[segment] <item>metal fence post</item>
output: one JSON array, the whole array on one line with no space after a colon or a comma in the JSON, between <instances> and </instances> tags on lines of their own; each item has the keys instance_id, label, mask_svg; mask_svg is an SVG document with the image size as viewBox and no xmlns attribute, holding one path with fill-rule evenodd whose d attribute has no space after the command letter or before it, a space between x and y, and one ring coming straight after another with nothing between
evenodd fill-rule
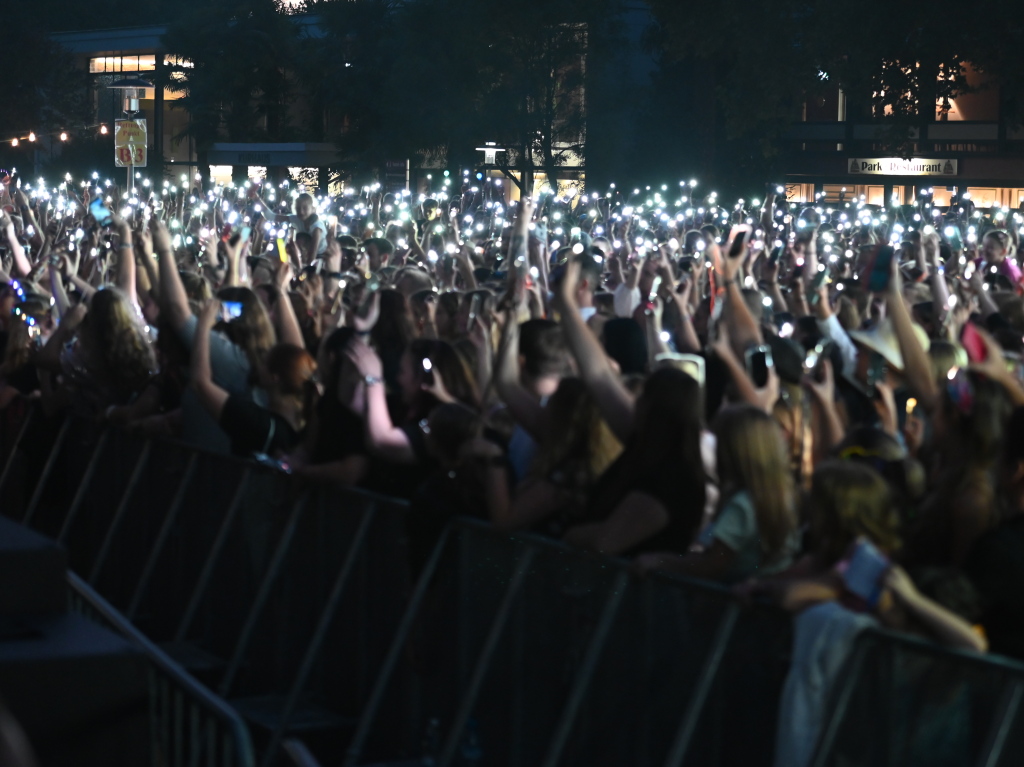
<instances>
[{"instance_id":1,"label":"metal fence post","mask_svg":"<svg viewBox=\"0 0 1024 767\"><path fill-rule=\"evenodd\" d=\"M711 651L693 691L684 716L665 762L665 767L681 767L695 731L705 704L710 693L739 615L739 606L732 601L727 607L711 645Z\"/></svg>"},{"instance_id":2,"label":"metal fence post","mask_svg":"<svg viewBox=\"0 0 1024 767\"><path fill-rule=\"evenodd\" d=\"M419 610L447 544L454 523L450 523L445 529L434 548L409 599L406 609L376 680L355 732L347 749L344 767L356 767L357 763L385 694L393 672L400 658L409 635L418 616Z\"/></svg>"},{"instance_id":3,"label":"metal fence post","mask_svg":"<svg viewBox=\"0 0 1024 767\"><path fill-rule=\"evenodd\" d=\"M308 500L308 492L304 492L294 506L280 539L245 622L236 647L218 690L219 694L226 697L242 664L250 640L263 609L286 557L299 522Z\"/></svg>"},{"instance_id":4,"label":"metal fence post","mask_svg":"<svg viewBox=\"0 0 1024 767\"><path fill-rule=\"evenodd\" d=\"M233 524L243 500L251 468L246 466L239 480L238 485L227 510L187 606L174 637L175 642L183 642L209 584L221 552L228 539Z\"/></svg>"},{"instance_id":5,"label":"metal fence post","mask_svg":"<svg viewBox=\"0 0 1024 767\"><path fill-rule=\"evenodd\" d=\"M848 664L844 669L842 674L843 684L838 694L835 704L819 737L811 763L812 767L824 767L827 761L840 726L845 717L850 701L857 686L858 679L866 654L867 632L858 639L854 653Z\"/></svg>"},{"instance_id":6,"label":"metal fence post","mask_svg":"<svg viewBox=\"0 0 1024 767\"><path fill-rule=\"evenodd\" d=\"M612 585L597 625L589 643L585 656L577 673L576 678L543 762L544 767L556 767L560 759L601 654L630 581L628 572L621 570Z\"/></svg>"},{"instance_id":7,"label":"metal fence post","mask_svg":"<svg viewBox=\"0 0 1024 767\"><path fill-rule=\"evenodd\" d=\"M147 441L144 446L137 460L127 486L105 536L99 552L91 570L88 580L89 585L95 585L96 582L112 546L114 538L123 518L127 511L133 493L147 464L152 445L152 441Z\"/></svg>"},{"instance_id":8,"label":"metal fence post","mask_svg":"<svg viewBox=\"0 0 1024 767\"><path fill-rule=\"evenodd\" d=\"M15 439L10 448L9 454L5 463L3 471L0 475L0 491L2 491L9 473L14 463L16 453L24 436L27 432L36 412L36 407L29 409L20 429Z\"/></svg>"},{"instance_id":9,"label":"metal fence post","mask_svg":"<svg viewBox=\"0 0 1024 767\"><path fill-rule=\"evenodd\" d=\"M46 487L49 476L52 471L70 428L70 418L66 417L62 424L33 493L29 504L22 519L22 524L28 527L35 512L36 507Z\"/></svg>"},{"instance_id":10,"label":"metal fence post","mask_svg":"<svg viewBox=\"0 0 1024 767\"><path fill-rule=\"evenodd\" d=\"M510 612L535 555L535 549L527 546L517 564L501 603L496 613L485 641L476 661L467 689L464 693L446 743L438 762L439 767L448 767L454 758L464 727L470 716L486 674L490 666L492 658L506 626Z\"/></svg>"},{"instance_id":11,"label":"metal fence post","mask_svg":"<svg viewBox=\"0 0 1024 767\"><path fill-rule=\"evenodd\" d=\"M331 625L335 613L376 513L373 502L364 512L358 528L349 547L346 557L339 571L313 634L287 696L285 702L262 763L263 767L270 767L274 762L277 750L286 733L290 719L298 703Z\"/></svg>"},{"instance_id":12,"label":"metal fence post","mask_svg":"<svg viewBox=\"0 0 1024 767\"><path fill-rule=\"evenodd\" d=\"M137 611L167 540L174 525L195 471L198 455L193 452L188 459L187 466L171 505L168 510L152 549L141 574L126 614L129 620L134 620Z\"/></svg>"},{"instance_id":13,"label":"metal fence post","mask_svg":"<svg viewBox=\"0 0 1024 767\"><path fill-rule=\"evenodd\" d=\"M1024 693L1024 684L1020 681L1016 681L1004 693L1002 702L994 720L984 748L977 762L978 767L997 767L1008 736L1014 725Z\"/></svg>"},{"instance_id":14,"label":"metal fence post","mask_svg":"<svg viewBox=\"0 0 1024 767\"><path fill-rule=\"evenodd\" d=\"M71 505L68 510L56 540L61 543L65 542L76 517L82 502L91 483L93 475L98 466L108 438L109 430L103 430L94 448Z\"/></svg>"}]
</instances>

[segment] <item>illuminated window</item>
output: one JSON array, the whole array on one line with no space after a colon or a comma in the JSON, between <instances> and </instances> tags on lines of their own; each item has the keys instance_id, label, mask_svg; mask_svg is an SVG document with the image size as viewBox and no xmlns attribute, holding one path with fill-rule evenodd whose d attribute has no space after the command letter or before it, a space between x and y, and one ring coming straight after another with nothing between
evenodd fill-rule
<instances>
[{"instance_id":1,"label":"illuminated window","mask_svg":"<svg viewBox=\"0 0 1024 767\"><path fill-rule=\"evenodd\" d=\"M91 58L89 68L90 73L121 73L151 71L156 71L155 55L136 55L134 56L114 56Z\"/></svg>"},{"instance_id":2,"label":"illuminated window","mask_svg":"<svg viewBox=\"0 0 1024 767\"><path fill-rule=\"evenodd\" d=\"M210 165L210 178L213 183L225 186L232 183L232 173L233 169L231 165Z\"/></svg>"}]
</instances>

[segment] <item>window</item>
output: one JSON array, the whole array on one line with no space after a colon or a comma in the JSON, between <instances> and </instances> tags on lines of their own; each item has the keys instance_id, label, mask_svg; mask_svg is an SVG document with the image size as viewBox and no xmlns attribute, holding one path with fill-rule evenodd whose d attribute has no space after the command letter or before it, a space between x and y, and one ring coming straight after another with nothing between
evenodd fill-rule
<instances>
[{"instance_id":1,"label":"window","mask_svg":"<svg viewBox=\"0 0 1024 767\"><path fill-rule=\"evenodd\" d=\"M117 56L99 57L90 59L89 73L126 73L148 71L156 71L155 55L134 55L132 56Z\"/></svg>"}]
</instances>

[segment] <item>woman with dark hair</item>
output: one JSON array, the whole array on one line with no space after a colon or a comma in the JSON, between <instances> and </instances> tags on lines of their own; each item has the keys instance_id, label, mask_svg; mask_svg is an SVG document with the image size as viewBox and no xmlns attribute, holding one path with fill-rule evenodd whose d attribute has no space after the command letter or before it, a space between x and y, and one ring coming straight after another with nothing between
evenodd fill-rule
<instances>
[{"instance_id":1,"label":"woman with dark hair","mask_svg":"<svg viewBox=\"0 0 1024 767\"><path fill-rule=\"evenodd\" d=\"M412 316L409 305L404 295L396 290L384 289L379 292L379 316L370 333L370 337L384 365L384 379L390 388L397 386L400 362L403 352L414 337Z\"/></svg>"},{"instance_id":2,"label":"woman with dark hair","mask_svg":"<svg viewBox=\"0 0 1024 767\"><path fill-rule=\"evenodd\" d=\"M298 444L312 404L311 380L316 369L316 362L303 348L289 344L277 344L270 349L265 360L266 377L268 382L268 406L264 408L249 399L230 393L216 384L212 377L209 340L221 305L219 301L209 301L199 317L191 363L191 382L202 404L230 438L234 454L242 456L257 454L276 456L285 454Z\"/></svg>"},{"instance_id":3,"label":"woman with dark hair","mask_svg":"<svg viewBox=\"0 0 1024 767\"><path fill-rule=\"evenodd\" d=\"M478 395L472 377L462 359L452 346L442 341L418 339L401 355L397 380L401 408L405 413L398 426L393 422L388 407L383 384L383 362L371 347L358 340L349 345L347 355L363 377L365 388L365 422L367 446L371 453L385 460L398 463L415 463L429 458L422 423L439 404L457 402L476 410L478 406Z\"/></svg>"},{"instance_id":4,"label":"woman with dark hair","mask_svg":"<svg viewBox=\"0 0 1024 767\"><path fill-rule=\"evenodd\" d=\"M568 526L584 519L591 491L595 483L622 451L622 446L608 427L584 383L578 378L564 378L541 412L543 434L529 474L519 488L514 501L503 516L493 518L494 524L501 529L512 530L541 524L545 532L561 538Z\"/></svg>"},{"instance_id":5,"label":"woman with dark hair","mask_svg":"<svg viewBox=\"0 0 1024 767\"><path fill-rule=\"evenodd\" d=\"M568 529L565 540L576 545L611 554L633 554L643 551L664 551L685 552L697 534L704 508L706 478L700 448L703 401L699 384L690 376L677 369L664 368L648 378L636 403L634 428L622 454L592 488L586 515L591 522Z\"/></svg>"},{"instance_id":6,"label":"woman with dark hair","mask_svg":"<svg viewBox=\"0 0 1024 767\"><path fill-rule=\"evenodd\" d=\"M309 479L344 486L353 486L362 482L368 473L370 461L366 454L362 414L364 410L362 377L345 352L356 336L355 328L345 327L336 330L321 343L318 366L322 376L323 391L310 418L302 449L292 456L290 462L298 474Z\"/></svg>"},{"instance_id":7,"label":"woman with dark hair","mask_svg":"<svg viewBox=\"0 0 1024 767\"><path fill-rule=\"evenodd\" d=\"M931 493L922 501L919 517L910 528L907 537L906 563L913 566L961 566L977 538L1000 521L996 495L998 460L1012 406L1003 384L984 375L960 370L948 381L933 418L935 459L931 470L933 482Z\"/></svg>"}]
</instances>

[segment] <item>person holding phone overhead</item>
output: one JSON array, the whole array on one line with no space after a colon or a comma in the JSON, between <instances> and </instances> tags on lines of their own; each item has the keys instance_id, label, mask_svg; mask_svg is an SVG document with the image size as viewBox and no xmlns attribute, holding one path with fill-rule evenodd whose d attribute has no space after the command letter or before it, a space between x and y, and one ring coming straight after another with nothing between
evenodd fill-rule
<instances>
[{"instance_id":1,"label":"person holding phone overhead","mask_svg":"<svg viewBox=\"0 0 1024 767\"><path fill-rule=\"evenodd\" d=\"M290 344L277 344L269 350L265 360L267 383L267 407L262 406L240 394L232 394L215 383L212 374L210 351L211 332L222 309L220 300L211 299L204 307L197 321L197 330L191 358L191 384L204 408L231 439L232 454L247 457L257 454L276 458L289 452L301 442L301 433L308 419L315 399L311 381L316 369L316 362L304 349Z\"/></svg>"},{"instance_id":2,"label":"person holding phone overhead","mask_svg":"<svg viewBox=\"0 0 1024 767\"><path fill-rule=\"evenodd\" d=\"M317 214L314 198L308 193L302 193L295 198L293 214L279 214L259 196L259 200L263 207L263 212L266 219L271 222L285 222L295 228L296 234L303 234L311 237L311 244L309 250L316 258L323 258L326 254L328 243L328 236L326 224Z\"/></svg>"}]
</instances>

